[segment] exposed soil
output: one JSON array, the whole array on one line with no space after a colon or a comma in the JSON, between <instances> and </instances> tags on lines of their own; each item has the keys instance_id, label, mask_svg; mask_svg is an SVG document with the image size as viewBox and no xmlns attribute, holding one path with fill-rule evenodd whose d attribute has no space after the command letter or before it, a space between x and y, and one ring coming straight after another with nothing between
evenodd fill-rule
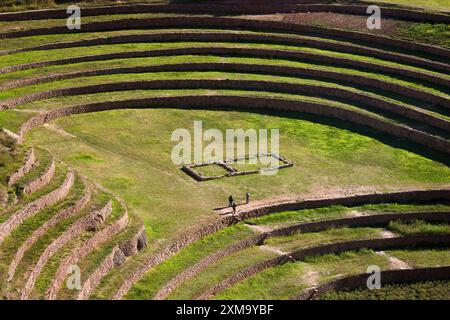
<instances>
[{"instance_id":1,"label":"exposed soil","mask_svg":"<svg viewBox=\"0 0 450 320\"><path fill-rule=\"evenodd\" d=\"M392 232L387 230L384 230L380 232L381 237L386 238L394 238L399 236L397 235L396 234Z\"/></svg>"},{"instance_id":2,"label":"exposed soil","mask_svg":"<svg viewBox=\"0 0 450 320\"><path fill-rule=\"evenodd\" d=\"M258 247L262 250L263 250L267 251L272 252L280 256L288 254L288 253L281 250L275 247L270 246L266 245L262 245Z\"/></svg>"},{"instance_id":3,"label":"exposed soil","mask_svg":"<svg viewBox=\"0 0 450 320\"><path fill-rule=\"evenodd\" d=\"M285 22L303 24L321 26L331 28L336 28L357 31L364 32L368 32L385 36L394 34L397 29L404 24L404 22L388 19L382 19L381 24L381 30L369 30L367 27L367 17L355 15L320 12L316 13L300 13L286 14L282 21Z\"/></svg>"},{"instance_id":4,"label":"exposed soil","mask_svg":"<svg viewBox=\"0 0 450 320\"><path fill-rule=\"evenodd\" d=\"M386 253L384 251L380 251L376 253L387 258L388 258L388 260L392 269L396 270L398 269L403 270L408 269L412 269L412 268L409 264L404 261L401 260L396 257Z\"/></svg>"}]
</instances>

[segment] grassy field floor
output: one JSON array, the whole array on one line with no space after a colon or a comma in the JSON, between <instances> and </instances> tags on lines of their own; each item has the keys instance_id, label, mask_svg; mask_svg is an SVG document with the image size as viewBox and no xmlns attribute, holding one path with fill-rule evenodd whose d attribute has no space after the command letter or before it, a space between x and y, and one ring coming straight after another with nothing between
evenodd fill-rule
<instances>
[{"instance_id":1,"label":"grassy field floor","mask_svg":"<svg viewBox=\"0 0 450 320\"><path fill-rule=\"evenodd\" d=\"M183 225L197 225L216 218L211 209L224 205L229 194L234 194L238 200L248 190L255 199L300 193L320 193L329 190L386 190L403 186L435 186L447 184L450 172L447 167L439 163L400 149L390 147L374 139L322 124L313 123L300 119L282 118L278 115L259 115L243 112L207 111L167 110L132 110L114 111L76 116L56 121L56 125L71 135L61 135L45 128L32 131L27 139L38 146L45 146L56 156L88 176L96 176L97 180L124 199L132 210L144 218L150 238L157 237L163 243L172 235L181 230ZM178 128L193 128L193 119L204 121L204 128L279 128L281 133L280 153L292 160L297 166L280 171L277 176L267 177L257 175L218 180L205 183L197 183L182 172L170 159L171 150L174 145L170 140L171 132ZM176 217L179 224L174 225L169 222Z\"/></svg>"}]
</instances>

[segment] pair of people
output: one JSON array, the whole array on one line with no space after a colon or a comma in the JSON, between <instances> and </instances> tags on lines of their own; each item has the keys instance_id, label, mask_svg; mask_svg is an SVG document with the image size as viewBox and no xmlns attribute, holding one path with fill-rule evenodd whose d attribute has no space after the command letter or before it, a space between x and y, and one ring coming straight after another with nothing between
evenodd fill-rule
<instances>
[{"instance_id":1,"label":"pair of people","mask_svg":"<svg viewBox=\"0 0 450 320\"><path fill-rule=\"evenodd\" d=\"M229 206L227 207L232 207L233 209L233 215L237 214L236 213L236 209L237 205L235 201L234 200L232 195L230 195L229 198ZM249 204L250 200L250 195L247 191L246 193L246 204Z\"/></svg>"}]
</instances>

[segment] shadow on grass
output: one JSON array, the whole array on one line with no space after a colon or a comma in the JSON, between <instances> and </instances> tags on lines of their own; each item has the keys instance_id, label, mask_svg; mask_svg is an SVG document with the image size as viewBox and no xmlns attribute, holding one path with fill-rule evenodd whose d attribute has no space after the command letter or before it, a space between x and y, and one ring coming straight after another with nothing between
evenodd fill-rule
<instances>
[{"instance_id":1,"label":"shadow on grass","mask_svg":"<svg viewBox=\"0 0 450 320\"><path fill-rule=\"evenodd\" d=\"M374 139L392 147L406 150L450 167L450 157L444 154L427 148L412 142L386 134L380 132L363 125L358 125L344 121L328 117L312 115L290 111L281 111L262 109L244 108L217 107L215 108L203 107L197 108L188 108L194 110L227 111L234 111L245 112L263 115L274 116L283 118L287 118L299 120L303 120L311 122L330 126L360 134Z\"/></svg>"}]
</instances>

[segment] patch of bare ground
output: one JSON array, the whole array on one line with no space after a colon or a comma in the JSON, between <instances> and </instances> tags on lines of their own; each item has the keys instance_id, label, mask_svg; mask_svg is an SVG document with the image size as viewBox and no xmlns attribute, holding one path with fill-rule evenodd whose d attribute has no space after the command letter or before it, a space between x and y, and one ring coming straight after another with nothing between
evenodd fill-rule
<instances>
[{"instance_id":1,"label":"patch of bare ground","mask_svg":"<svg viewBox=\"0 0 450 320\"><path fill-rule=\"evenodd\" d=\"M75 136L69 133L60 127L55 124L46 123L45 125L44 123L44 127L57 133L64 137L73 138L75 138Z\"/></svg>"},{"instance_id":2,"label":"patch of bare ground","mask_svg":"<svg viewBox=\"0 0 450 320\"><path fill-rule=\"evenodd\" d=\"M369 30L367 27L367 17L356 15L321 12L315 13L294 13L285 15L282 21L284 22L320 26L330 28L335 28L355 31L366 32L387 36L396 34L396 30L403 26L405 22L388 19L382 19L381 30Z\"/></svg>"},{"instance_id":3,"label":"patch of bare ground","mask_svg":"<svg viewBox=\"0 0 450 320\"><path fill-rule=\"evenodd\" d=\"M383 238L393 238L398 237L398 235L390 231L386 230L382 230L380 233L380 236Z\"/></svg>"},{"instance_id":4,"label":"patch of bare ground","mask_svg":"<svg viewBox=\"0 0 450 320\"><path fill-rule=\"evenodd\" d=\"M317 286L319 283L319 273L316 271L309 271L308 273L301 278L302 282L303 282L310 287L317 287Z\"/></svg>"},{"instance_id":5,"label":"patch of bare ground","mask_svg":"<svg viewBox=\"0 0 450 320\"><path fill-rule=\"evenodd\" d=\"M422 186L407 186L399 188L392 186L384 186L382 190L381 190L375 186L362 186L340 187L337 186L333 187L327 187L316 185L311 188L311 191L300 194L295 194L251 201L249 204L238 204L236 212L237 216L241 212L245 212L274 205L292 202L301 202L305 200L326 199L330 199L340 197L348 197L356 195L388 192L394 190L397 192L406 192L415 190ZM232 209L228 207L220 208L213 209L216 213L222 216L227 216L232 214ZM450 184L445 184L440 186L440 188L450 188Z\"/></svg>"},{"instance_id":6,"label":"patch of bare ground","mask_svg":"<svg viewBox=\"0 0 450 320\"><path fill-rule=\"evenodd\" d=\"M265 15L244 15L239 17L242 18L254 20L262 20L277 21L281 22L284 20L285 16L285 14L269 14Z\"/></svg>"},{"instance_id":7,"label":"patch of bare ground","mask_svg":"<svg viewBox=\"0 0 450 320\"><path fill-rule=\"evenodd\" d=\"M247 227L252 230L258 233L264 233L271 232L274 228L262 225L254 225L246 224Z\"/></svg>"},{"instance_id":8,"label":"patch of bare ground","mask_svg":"<svg viewBox=\"0 0 450 320\"><path fill-rule=\"evenodd\" d=\"M288 254L288 253L281 250L275 247L270 246L266 245L262 245L258 247L262 250L263 250L267 251L272 252L280 256Z\"/></svg>"},{"instance_id":9,"label":"patch of bare ground","mask_svg":"<svg viewBox=\"0 0 450 320\"><path fill-rule=\"evenodd\" d=\"M369 214L367 213L354 210L351 211L346 214L346 216L351 218L352 217L357 217L368 216Z\"/></svg>"},{"instance_id":10,"label":"patch of bare ground","mask_svg":"<svg viewBox=\"0 0 450 320\"><path fill-rule=\"evenodd\" d=\"M386 253L387 252L381 251L377 252L378 256L379 255L387 258L391 267L391 268L396 270L398 269L403 270L408 269L412 269L412 267L406 262L401 260L396 257Z\"/></svg>"}]
</instances>

